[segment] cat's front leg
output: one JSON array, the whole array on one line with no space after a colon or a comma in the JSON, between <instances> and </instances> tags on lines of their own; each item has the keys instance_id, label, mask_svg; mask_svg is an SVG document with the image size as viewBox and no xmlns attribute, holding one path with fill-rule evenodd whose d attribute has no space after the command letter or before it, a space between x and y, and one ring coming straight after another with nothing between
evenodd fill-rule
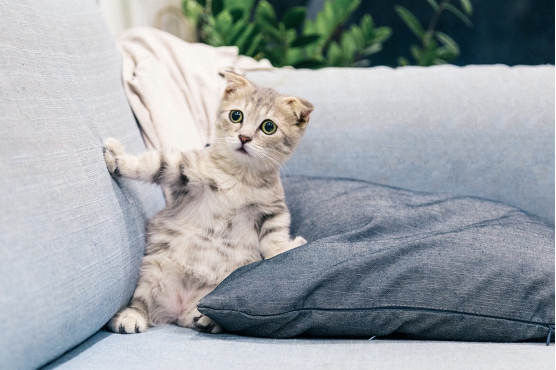
<instances>
[{"instance_id":1,"label":"cat's front leg","mask_svg":"<svg viewBox=\"0 0 556 370\"><path fill-rule=\"evenodd\" d=\"M189 181L187 174L192 162L189 157L194 153L183 153L179 151L150 151L137 156L126 153L123 145L116 139L110 138L105 141L104 154L105 161L109 172L115 176L120 176L142 181L149 182L170 186L186 186Z\"/></svg>"}]
</instances>

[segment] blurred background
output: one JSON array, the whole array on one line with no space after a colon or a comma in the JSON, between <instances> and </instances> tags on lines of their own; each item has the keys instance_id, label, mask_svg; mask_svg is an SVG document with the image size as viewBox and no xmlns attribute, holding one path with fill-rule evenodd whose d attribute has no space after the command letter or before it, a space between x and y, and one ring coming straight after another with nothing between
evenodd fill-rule
<instances>
[{"instance_id":1,"label":"blurred background","mask_svg":"<svg viewBox=\"0 0 556 370\"><path fill-rule=\"evenodd\" d=\"M500 63L510 65L518 65L555 64L555 0L468 0L472 7L472 13L465 13L472 25L467 24L457 12L444 11L436 20L435 29L447 35L458 47L459 54L449 62L456 65ZM347 30L350 26L359 24L364 14L371 14L376 27L387 27L391 29L390 37L381 43L379 48L366 57L362 66L386 65L396 67L403 58L409 64L419 64L410 51L411 45L421 45L422 42L394 7L401 6L408 10L426 29L435 15L434 6L430 0L383 0L377 1L361 0L356 8L347 18L342 28ZM169 32L189 42L199 41L199 34L195 31L201 27L183 13L183 0L99 0L99 4L112 32L116 37L128 28L136 26L152 26ZM319 12L323 11L325 0L268 0L275 12L276 19L281 20L290 8L304 6L307 19L314 20ZM454 0L450 3L464 14L465 2ZM436 0L435 4L442 4L442 0ZM207 1L197 1L205 5Z\"/></svg>"}]
</instances>

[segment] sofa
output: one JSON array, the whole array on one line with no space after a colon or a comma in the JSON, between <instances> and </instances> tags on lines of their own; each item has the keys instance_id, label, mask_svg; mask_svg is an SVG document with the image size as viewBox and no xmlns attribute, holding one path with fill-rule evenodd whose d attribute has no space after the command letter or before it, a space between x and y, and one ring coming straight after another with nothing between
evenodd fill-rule
<instances>
[{"instance_id":1,"label":"sofa","mask_svg":"<svg viewBox=\"0 0 556 370\"><path fill-rule=\"evenodd\" d=\"M95 0L18 1L11 0L0 2L0 151L0 369L58 368L63 369L370 369L554 369L554 294L554 252L532 256L545 270L552 265L552 276L536 282L536 287L552 290L551 317L536 339L475 341L471 337L399 335L354 336L308 335L283 338L241 334L241 330L214 335L170 325L154 327L141 334L125 335L108 332L104 324L129 301L137 280L144 247L145 222L165 205L162 190L153 185L111 178L103 159L103 141L110 136L120 139L132 154L146 150L121 82L121 57ZM315 107L306 134L283 171L286 194L294 193L296 182L305 177L345 179L371 185L377 191L401 189L453 199L490 199L492 204L513 207L511 212L542 228L544 241L554 237L554 66L521 66L488 65L459 67L450 66L389 68L300 70L285 69L248 73L253 82L308 99ZM300 230L302 221L312 217L311 211L299 206L305 200L302 196L290 205L293 215L292 229ZM266 269L272 259L254 266ZM311 249L310 240L298 253ZM326 213L332 217L347 210ZM275 261L286 261L292 254ZM521 260L520 253L510 259Z\"/></svg>"}]
</instances>

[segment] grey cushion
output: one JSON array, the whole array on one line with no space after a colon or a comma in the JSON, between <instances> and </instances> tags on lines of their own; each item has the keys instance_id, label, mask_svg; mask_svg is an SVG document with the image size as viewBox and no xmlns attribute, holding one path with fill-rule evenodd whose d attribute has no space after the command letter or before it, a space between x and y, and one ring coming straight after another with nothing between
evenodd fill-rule
<instances>
[{"instance_id":1,"label":"grey cushion","mask_svg":"<svg viewBox=\"0 0 556 370\"><path fill-rule=\"evenodd\" d=\"M36 368L53 359L92 335L130 298L136 285L144 242L145 221L165 204L159 188L130 181L115 182L106 170L102 150L104 138L111 136L121 139L132 152L143 152L145 148L121 84L121 58L95 0L77 1L25 1L7 0L0 3L0 206L0 369Z\"/></svg>"},{"instance_id":2,"label":"grey cushion","mask_svg":"<svg viewBox=\"0 0 556 370\"><path fill-rule=\"evenodd\" d=\"M248 265L236 271L200 302L198 309L234 333L266 337L290 337L300 335L323 337L394 336L417 339L484 341L514 341L546 339L554 322L554 228L535 217L504 204L475 198L407 191L359 181L296 177L285 179L286 196L292 215L292 235L301 235L308 239L308 244L268 260Z\"/></svg>"}]
</instances>

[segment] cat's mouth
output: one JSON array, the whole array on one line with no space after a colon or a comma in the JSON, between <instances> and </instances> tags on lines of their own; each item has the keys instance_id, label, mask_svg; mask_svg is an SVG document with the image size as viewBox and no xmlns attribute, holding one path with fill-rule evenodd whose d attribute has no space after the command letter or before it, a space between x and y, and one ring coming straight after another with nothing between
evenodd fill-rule
<instances>
[{"instance_id":1,"label":"cat's mouth","mask_svg":"<svg viewBox=\"0 0 556 370\"><path fill-rule=\"evenodd\" d=\"M242 146L236 150L241 153L243 154L248 155L249 155L249 154L246 149Z\"/></svg>"}]
</instances>

